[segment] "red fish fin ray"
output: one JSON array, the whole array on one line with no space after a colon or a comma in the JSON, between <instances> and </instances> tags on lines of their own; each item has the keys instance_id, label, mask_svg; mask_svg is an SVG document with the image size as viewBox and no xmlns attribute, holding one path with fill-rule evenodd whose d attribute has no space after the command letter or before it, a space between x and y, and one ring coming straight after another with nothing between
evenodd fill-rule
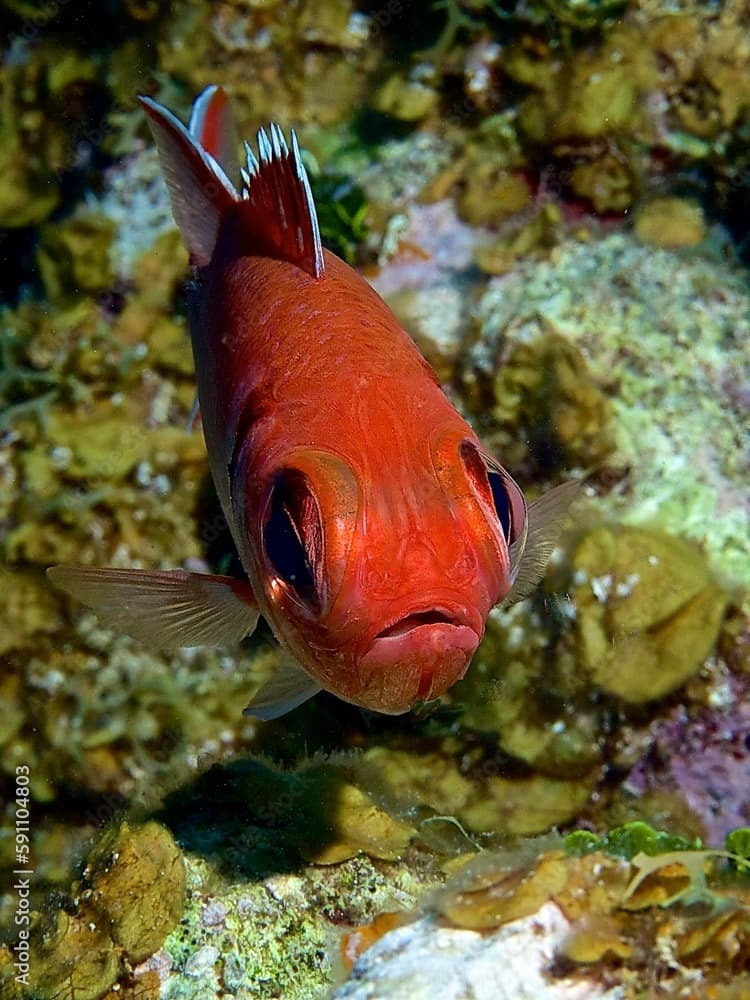
<instances>
[{"instance_id":1,"label":"red fish fin ray","mask_svg":"<svg viewBox=\"0 0 750 1000\"><path fill-rule=\"evenodd\" d=\"M222 645L236 643L256 628L259 611L249 584L227 577L182 571L152 571L59 565L48 568L47 575L54 585L91 608L106 627L129 634L150 648L163 649L197 645Z\"/></svg>"},{"instance_id":2,"label":"red fish fin ray","mask_svg":"<svg viewBox=\"0 0 750 1000\"><path fill-rule=\"evenodd\" d=\"M263 252L296 265L315 278L321 277L324 271L324 258L316 210L306 170L302 161L295 132L291 132L291 150L287 145L281 128L272 122L269 127L270 137L263 128L258 133L258 155L257 159L246 142L247 165L241 172L243 180L241 214L246 239L251 245L246 251Z\"/></svg>"},{"instance_id":3,"label":"red fish fin ray","mask_svg":"<svg viewBox=\"0 0 750 1000\"><path fill-rule=\"evenodd\" d=\"M212 155L204 150L180 121L168 110L149 97L140 97L139 101L147 114L169 192L174 217L194 264L202 268L209 263L214 250L222 217L236 203L237 195L233 185Z\"/></svg>"},{"instance_id":4,"label":"red fish fin ray","mask_svg":"<svg viewBox=\"0 0 750 1000\"><path fill-rule=\"evenodd\" d=\"M526 536L510 547L511 576L514 580L510 593L502 603L506 606L519 602L531 594L544 573L551 554L556 544L572 503L580 493L581 483L570 481L557 486L529 505Z\"/></svg>"},{"instance_id":5,"label":"red fish fin ray","mask_svg":"<svg viewBox=\"0 0 750 1000\"><path fill-rule=\"evenodd\" d=\"M195 99L189 122L188 131L198 145L218 162L233 185L238 185L240 180L240 166L238 154L239 140L228 96L222 88L216 85L210 85Z\"/></svg>"},{"instance_id":6,"label":"red fish fin ray","mask_svg":"<svg viewBox=\"0 0 750 1000\"><path fill-rule=\"evenodd\" d=\"M291 658L285 656L273 677L261 687L243 711L243 715L255 717L265 721L273 720L292 710L311 698L321 690L321 686L315 681Z\"/></svg>"}]
</instances>

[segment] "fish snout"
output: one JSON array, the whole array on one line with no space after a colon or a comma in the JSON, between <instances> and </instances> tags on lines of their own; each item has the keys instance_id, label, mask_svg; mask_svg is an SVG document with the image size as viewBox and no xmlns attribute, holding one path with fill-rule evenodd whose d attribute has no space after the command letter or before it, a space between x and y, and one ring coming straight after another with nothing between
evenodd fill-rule
<instances>
[{"instance_id":1,"label":"fish snout","mask_svg":"<svg viewBox=\"0 0 750 1000\"><path fill-rule=\"evenodd\" d=\"M358 704L387 714L399 714L408 710L416 701L428 701L440 696L465 674L482 637L483 623L479 614L457 617L435 609L409 613L379 632L359 661L358 674L361 685Z\"/></svg>"}]
</instances>

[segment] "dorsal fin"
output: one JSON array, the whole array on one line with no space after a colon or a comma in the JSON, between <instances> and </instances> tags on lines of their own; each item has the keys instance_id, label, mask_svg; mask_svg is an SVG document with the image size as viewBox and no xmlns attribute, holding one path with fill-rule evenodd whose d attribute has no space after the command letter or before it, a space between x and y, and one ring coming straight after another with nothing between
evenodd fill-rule
<instances>
[{"instance_id":1,"label":"dorsal fin","mask_svg":"<svg viewBox=\"0 0 750 1000\"><path fill-rule=\"evenodd\" d=\"M223 89L215 84L205 88L194 102L189 121L188 130L197 143L219 163L233 185L238 186L240 181L240 165L238 155L239 141L229 98Z\"/></svg>"},{"instance_id":2,"label":"dorsal fin","mask_svg":"<svg viewBox=\"0 0 750 1000\"><path fill-rule=\"evenodd\" d=\"M173 214L191 257L191 263L203 268L210 262L215 246L221 221L225 214L237 201L237 192L217 160L200 145L185 127L171 112L149 97L140 97L139 101L148 115L150 127L155 140L170 196Z\"/></svg>"},{"instance_id":3,"label":"dorsal fin","mask_svg":"<svg viewBox=\"0 0 750 1000\"><path fill-rule=\"evenodd\" d=\"M264 247L271 247L273 255L298 266L315 278L321 277L324 271L324 258L316 211L308 178L300 153L295 133L291 132L291 151L287 145L281 129L275 122L269 125L270 139L264 128L258 131L258 158L246 142L247 166L241 172L243 182L241 213L244 230L257 238Z\"/></svg>"}]
</instances>

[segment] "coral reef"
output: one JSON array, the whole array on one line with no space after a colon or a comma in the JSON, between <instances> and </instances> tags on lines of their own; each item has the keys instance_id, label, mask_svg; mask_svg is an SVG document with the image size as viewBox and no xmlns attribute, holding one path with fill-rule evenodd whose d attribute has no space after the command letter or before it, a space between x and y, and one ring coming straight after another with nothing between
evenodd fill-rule
<instances>
[{"instance_id":1,"label":"coral reef","mask_svg":"<svg viewBox=\"0 0 750 1000\"><path fill-rule=\"evenodd\" d=\"M448 997L505 995L553 998L575 996L620 998L635 996L655 983L676 996L683 989L719 996L731 996L744 978L750 942L750 887L747 876L747 830L737 830L727 841L726 850L709 850L654 830L644 824L632 824L602 837L575 833L562 842L528 843L520 849L482 854L469 860L438 895L424 917L384 934L357 962L348 981L334 995L337 999L370 997L387 982L390 995L426 997L437 991Z\"/></svg>"},{"instance_id":2,"label":"coral reef","mask_svg":"<svg viewBox=\"0 0 750 1000\"><path fill-rule=\"evenodd\" d=\"M518 5L452 0L433 5L201 0L124 0L87 13L85 33L73 5L4 0L0 14L9 42L1 71L0 225L6 263L0 351L0 680L2 940L13 943L12 781L17 763L30 767L34 885L33 997L316 997L345 975L339 955L374 940L336 996L496 995L516 969L519 995L627 997L653 988L725 998L750 996L747 865L748 707L748 391L750 312L745 273L735 260L747 252L750 47L746 4L666 4L658 0L534 0ZM150 653L49 591L42 570L52 561L230 570L234 553L210 490L200 430L186 427L195 394L183 288L188 269L135 93L151 93L185 116L196 91L219 81L233 97L242 136L271 119L300 129L327 246L367 269L480 434L533 498L551 482L586 475L591 483L542 591L531 601L494 611L472 669L442 706L424 706L407 719L378 720L322 698L265 727L241 716L241 707L278 660L261 635L236 650ZM12 950L0 944L0 993L11 988ZM541 841L528 837L575 824L596 829Z\"/></svg>"},{"instance_id":3,"label":"coral reef","mask_svg":"<svg viewBox=\"0 0 750 1000\"><path fill-rule=\"evenodd\" d=\"M191 890L181 927L166 939L163 950L136 970L136 982L151 970L158 970L164 997L199 995L218 998L227 990L246 998L262 998L274 994L298 1000L324 995L339 967L335 947L341 924L364 924L384 909L409 909L434 879L415 877L403 863L375 864L363 855L327 869L303 868L293 873L268 875L261 879L228 884L199 858L188 859L188 883Z\"/></svg>"},{"instance_id":4,"label":"coral reef","mask_svg":"<svg viewBox=\"0 0 750 1000\"><path fill-rule=\"evenodd\" d=\"M696 816L702 817L706 838L712 843L720 843L732 828L750 823L750 811L745 793L750 777L750 749L747 742L750 729L750 683L746 675L734 676L726 676L711 705L691 712L684 706L675 707L666 718L656 720L650 728L647 750L626 776L625 787L640 796L656 790L679 794Z\"/></svg>"},{"instance_id":5,"label":"coral reef","mask_svg":"<svg viewBox=\"0 0 750 1000\"><path fill-rule=\"evenodd\" d=\"M30 948L31 979L28 990L13 989L9 949L0 948L0 985L14 997L72 996L95 1000L110 988L157 996L160 982L166 996L190 995L219 996L223 990L240 991L239 996L264 997L272 990L299 999L316 995L340 972L335 950L341 927L367 923L383 910L412 908L422 893L443 881L437 857L410 845L417 831L380 807L353 779L351 761L345 756L332 760L314 760L291 772L250 760L214 769L166 800L159 822L119 823L106 830L88 854L82 873L65 894L60 907L51 907L32 929ZM184 855L163 823L174 829Z\"/></svg>"},{"instance_id":6,"label":"coral reef","mask_svg":"<svg viewBox=\"0 0 750 1000\"><path fill-rule=\"evenodd\" d=\"M77 125L70 115L85 89L95 86L96 66L94 60L70 51L61 55L53 45L28 46L18 37L11 58L4 59L0 74L0 99L3 109L0 130L0 225L3 229L35 225L47 219L61 202L60 175L72 166L74 129Z\"/></svg>"},{"instance_id":7,"label":"coral reef","mask_svg":"<svg viewBox=\"0 0 750 1000\"><path fill-rule=\"evenodd\" d=\"M22 986L12 975L7 952L0 954L0 984L6 968L10 974L3 986L9 996L28 996L46 1000L65 994L83 1000L97 1000L118 981L125 971L152 955L178 923L183 909L186 886L185 866L181 855L169 832L157 823L150 822L138 827L122 823L105 834L89 855L80 881L73 884L68 905L49 912L32 930L27 982Z\"/></svg>"},{"instance_id":8,"label":"coral reef","mask_svg":"<svg viewBox=\"0 0 750 1000\"><path fill-rule=\"evenodd\" d=\"M584 466L605 476L609 494L597 502L601 510L628 524L651 526L701 543L720 582L748 587L747 553L750 547L746 501L747 468L746 373L750 369L747 292L742 271L704 257L680 258L668 252L643 248L625 233L615 233L595 242L563 242L546 261L520 261L512 273L492 280L477 309L479 332L469 351L466 381L480 409L487 441L505 461L508 432L486 420L486 400L493 406L498 376L520 349L539 351L551 328L579 351L586 362L586 380L609 398L612 416L608 428L616 445L613 453L599 446ZM549 463L543 443L515 440L514 465L545 471ZM505 394L515 374L513 367L499 384ZM521 395L525 370L518 371Z\"/></svg>"},{"instance_id":9,"label":"coral reef","mask_svg":"<svg viewBox=\"0 0 750 1000\"><path fill-rule=\"evenodd\" d=\"M291 9L282 2L267 2L259 6L182 0L159 25L158 68L186 94L197 93L219 77L231 93L243 135L272 118L287 122L316 121L328 127L349 116L351 109L364 100L372 72L379 62L381 38L371 31L372 22L351 3L335 4L314 0Z\"/></svg>"}]
</instances>

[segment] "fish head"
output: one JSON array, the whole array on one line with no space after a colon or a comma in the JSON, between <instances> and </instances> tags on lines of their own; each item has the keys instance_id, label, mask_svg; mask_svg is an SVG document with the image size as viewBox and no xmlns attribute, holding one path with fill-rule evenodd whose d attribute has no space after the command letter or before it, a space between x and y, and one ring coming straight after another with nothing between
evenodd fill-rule
<instances>
[{"instance_id":1,"label":"fish head","mask_svg":"<svg viewBox=\"0 0 750 1000\"><path fill-rule=\"evenodd\" d=\"M526 507L522 493L510 476L487 455L462 420L445 432L431 437L428 461L413 463L404 476L395 475L364 495L362 529L356 536L356 550L351 556L348 598L353 604L375 609L360 641L356 675L360 687L358 703L397 715L418 702L438 698L466 673L482 637L489 611L508 594L525 539Z\"/></svg>"},{"instance_id":2,"label":"fish head","mask_svg":"<svg viewBox=\"0 0 750 1000\"><path fill-rule=\"evenodd\" d=\"M437 698L464 675L483 635L487 615L512 587L513 552L523 545L526 509L522 493L507 473L482 451L478 442L463 422L460 430L434 437L420 462L364 471L338 453L302 447L272 463L255 502L246 505L246 532L254 540L256 591L261 609L276 633L308 673L327 690L354 704L391 715L406 711L416 702Z\"/></svg>"}]
</instances>

